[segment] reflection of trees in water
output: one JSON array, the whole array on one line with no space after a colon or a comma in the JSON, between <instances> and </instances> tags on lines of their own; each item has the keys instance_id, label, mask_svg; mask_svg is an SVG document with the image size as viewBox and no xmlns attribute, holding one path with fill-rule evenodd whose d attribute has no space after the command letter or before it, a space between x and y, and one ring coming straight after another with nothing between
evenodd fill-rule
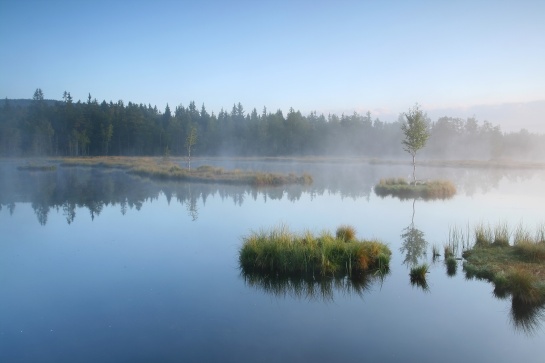
<instances>
[{"instance_id":1,"label":"reflection of trees in water","mask_svg":"<svg viewBox=\"0 0 545 363\"><path fill-rule=\"evenodd\" d=\"M428 244L424 237L424 233L414 226L415 206L416 199L413 199L413 210L411 224L402 231L401 237L403 241L400 248L400 252L404 255L404 264L410 267L413 267L419 264L420 259L426 256Z\"/></svg>"},{"instance_id":2,"label":"reflection of trees in water","mask_svg":"<svg viewBox=\"0 0 545 363\"><path fill-rule=\"evenodd\" d=\"M187 187L188 183L163 183L128 175L124 171L107 169L74 167L70 168L60 167L54 172L17 171L15 163L1 162L0 167L0 209L5 206L12 215L16 208L16 203L30 202L40 223L45 225L51 208L61 210L68 223L75 221L77 208L87 208L92 219L100 214L104 207L110 205L119 205L121 213L125 214L129 209L139 210L146 201L157 199L162 192L169 200L175 196L178 202L187 205L188 214L193 219L198 218L198 206L200 201L204 204L208 196L218 195L223 199L230 199L237 205L241 205L248 199L279 200L286 197L289 201L298 201L304 194L308 194L311 200L321 195L338 194L343 198L369 198L376 181L392 172L392 166L374 165L363 163L325 163L321 162L300 164L296 163L247 163L246 169L288 173L297 173L308 172L313 176L314 182L311 186L290 185L283 187L260 188L211 184L192 184L189 192ZM496 169L488 170L453 168L422 168L428 172L440 170L443 176L454 181L457 185L474 183L484 190L493 186L497 186L502 177L514 178L519 181L534 176L535 170L516 170ZM415 229L407 228L409 240L418 240ZM472 193L471 187L466 186L466 193ZM407 246L415 246L414 242Z\"/></svg>"},{"instance_id":3,"label":"reflection of trees in water","mask_svg":"<svg viewBox=\"0 0 545 363\"><path fill-rule=\"evenodd\" d=\"M356 295L362 297L373 286L377 283L382 283L387 274L363 274L351 277L345 276L341 277L301 276L272 276L267 274L247 272L242 270L241 274L247 286L261 290L276 297L284 298L288 296L293 298L313 300L330 302L334 301L335 291L344 295Z\"/></svg>"},{"instance_id":4,"label":"reflection of trees in water","mask_svg":"<svg viewBox=\"0 0 545 363\"><path fill-rule=\"evenodd\" d=\"M158 182L128 174L120 170L74 167L61 167L55 172L32 172L16 171L9 174L10 178L0 181L0 206L6 206L12 214L17 203L30 202L40 224L46 225L50 209L60 210L69 224L75 220L78 208L84 208L88 210L92 219L100 215L104 207L110 205L119 205L123 216L130 209L140 210L145 202L156 200L163 193L169 204L173 199L186 207L188 215L195 221L198 217L198 208L200 201L204 205L208 197L216 195L223 200L232 200L234 204L240 206L248 199L279 200L285 198L291 201L297 201L309 189L305 186L291 185L284 187L256 188L249 186L241 186L206 183Z\"/></svg>"}]
</instances>

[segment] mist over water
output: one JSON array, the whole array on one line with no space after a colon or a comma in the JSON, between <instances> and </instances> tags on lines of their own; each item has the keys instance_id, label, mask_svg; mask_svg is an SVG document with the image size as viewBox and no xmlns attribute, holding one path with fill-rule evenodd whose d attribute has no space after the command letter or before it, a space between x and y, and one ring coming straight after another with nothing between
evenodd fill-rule
<instances>
[{"instance_id":1,"label":"mist over water","mask_svg":"<svg viewBox=\"0 0 545 363\"><path fill-rule=\"evenodd\" d=\"M309 361L361 361L363 357L378 361L514 361L538 362L541 356L544 324L542 307L520 307L518 302L494 297L491 283L466 279L461 263L450 274L442 258L432 259L431 246L446 244L450 226L464 227L480 222L507 221L513 228L522 222L531 229L543 220L545 171L541 169L487 169L417 166L418 179L450 179L459 191L452 199L429 201L377 197L372 188L382 178L404 176L412 172L412 164L382 165L357 162L311 162L199 159L194 165L211 164L225 167L313 175L313 185L258 188L181 182L157 182L116 170L59 166L55 172L17 171L18 162L2 161L0 185L0 277L0 360L14 362L29 360L48 362L76 359L83 362L136 360L187 361L255 361L257 355L261 361ZM238 265L238 252L245 234L284 223L295 231L334 231L341 223L355 226L358 238L379 238L393 251L390 273L381 279L372 278L355 283L344 280L282 281L242 275ZM426 289L410 284L409 267L424 262L431 264ZM445 355L456 341L457 354ZM416 348L422 341L431 342L425 350ZM509 351L498 351L497 344L509 346Z\"/></svg>"}]
</instances>

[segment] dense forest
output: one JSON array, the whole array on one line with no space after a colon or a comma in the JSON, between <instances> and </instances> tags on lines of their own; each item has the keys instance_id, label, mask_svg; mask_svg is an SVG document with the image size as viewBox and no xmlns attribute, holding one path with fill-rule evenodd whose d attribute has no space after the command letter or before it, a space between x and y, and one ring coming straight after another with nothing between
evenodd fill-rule
<instances>
[{"instance_id":1,"label":"dense forest","mask_svg":"<svg viewBox=\"0 0 545 363\"><path fill-rule=\"evenodd\" d=\"M191 101L187 107L180 105L172 112L168 105L163 112L149 105L131 103L98 101L89 96L86 102L74 102L69 92L64 92L62 101L45 100L41 89L36 89L32 100L16 101L5 99L0 106L0 156L84 156L107 155L185 155L188 136L193 132L198 138L191 151L193 155L268 156L354 156L374 158L395 158L405 155L401 146L403 114L396 122L383 122L368 112L364 115L325 115L312 112L306 116L291 108L286 115L280 110L271 113L265 108L259 113L255 108L247 113L239 102L229 112L222 109L218 115L208 113L204 105L199 108ZM487 121L481 123L474 118L466 119L443 117L435 121L427 119L430 135L427 145L421 152L422 157L438 159L533 159L545 157L545 135L531 133L524 129L514 133L505 133Z\"/></svg>"}]
</instances>

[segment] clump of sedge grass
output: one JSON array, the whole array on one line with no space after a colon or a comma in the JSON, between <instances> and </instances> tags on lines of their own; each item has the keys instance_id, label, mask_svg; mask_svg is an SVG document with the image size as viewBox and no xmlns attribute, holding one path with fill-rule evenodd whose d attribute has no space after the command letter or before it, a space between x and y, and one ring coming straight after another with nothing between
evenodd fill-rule
<instances>
[{"instance_id":1,"label":"clump of sedge grass","mask_svg":"<svg viewBox=\"0 0 545 363\"><path fill-rule=\"evenodd\" d=\"M441 256L439 252L439 248L436 244L432 245L432 260L434 264L438 258L439 257Z\"/></svg>"},{"instance_id":2,"label":"clump of sedge grass","mask_svg":"<svg viewBox=\"0 0 545 363\"><path fill-rule=\"evenodd\" d=\"M411 283L412 283L422 287L427 286L426 274L429 272L429 266L425 263L411 268L410 273L409 272Z\"/></svg>"},{"instance_id":3,"label":"clump of sedge grass","mask_svg":"<svg viewBox=\"0 0 545 363\"><path fill-rule=\"evenodd\" d=\"M282 226L268 231L255 232L243 238L243 244L239 253L239 262L242 269L247 272L258 272L282 276L306 274L326 276L327 275L346 274L350 275L373 270L388 269L391 252L388 247L379 241L353 240L345 241L326 232L316 236L309 232L298 234L290 232L286 227Z\"/></svg>"},{"instance_id":4,"label":"clump of sedge grass","mask_svg":"<svg viewBox=\"0 0 545 363\"><path fill-rule=\"evenodd\" d=\"M538 225L536 229L535 242L538 243L545 243L545 223L542 223Z\"/></svg>"},{"instance_id":5,"label":"clump of sedge grass","mask_svg":"<svg viewBox=\"0 0 545 363\"><path fill-rule=\"evenodd\" d=\"M336 233L336 238L348 242L354 239L355 239L356 233L356 232L355 228L349 225L342 225L337 228Z\"/></svg>"},{"instance_id":6,"label":"clump of sedge grass","mask_svg":"<svg viewBox=\"0 0 545 363\"><path fill-rule=\"evenodd\" d=\"M439 249L437 246L438 245L433 245L432 248L432 256L437 257L439 257L440 256Z\"/></svg>"},{"instance_id":7,"label":"clump of sedge grass","mask_svg":"<svg viewBox=\"0 0 545 363\"><path fill-rule=\"evenodd\" d=\"M457 263L456 258L452 257L454 256L450 256L445 260L445 264L447 269L447 274L448 276L452 276L456 275L457 269Z\"/></svg>"},{"instance_id":8,"label":"clump of sedge grass","mask_svg":"<svg viewBox=\"0 0 545 363\"><path fill-rule=\"evenodd\" d=\"M509 244L510 237L510 233L508 225L504 221L504 223L497 224L494 229L494 239L493 244L496 246L508 246Z\"/></svg>"},{"instance_id":9,"label":"clump of sedge grass","mask_svg":"<svg viewBox=\"0 0 545 363\"><path fill-rule=\"evenodd\" d=\"M523 243L533 243L534 241L531 235L531 234L525 226L521 223L520 223L515 230L514 235L514 245L517 245Z\"/></svg>"},{"instance_id":10,"label":"clump of sedge grass","mask_svg":"<svg viewBox=\"0 0 545 363\"><path fill-rule=\"evenodd\" d=\"M526 303L533 304L543 301L545 294L545 289L538 282L534 275L523 269L512 269L507 275L507 285L514 298Z\"/></svg>"},{"instance_id":11,"label":"clump of sedge grass","mask_svg":"<svg viewBox=\"0 0 545 363\"><path fill-rule=\"evenodd\" d=\"M477 225L474 229L475 239L475 245L484 247L487 246L491 245L493 242L493 233L489 225L487 224L485 225L482 221L481 223Z\"/></svg>"}]
</instances>

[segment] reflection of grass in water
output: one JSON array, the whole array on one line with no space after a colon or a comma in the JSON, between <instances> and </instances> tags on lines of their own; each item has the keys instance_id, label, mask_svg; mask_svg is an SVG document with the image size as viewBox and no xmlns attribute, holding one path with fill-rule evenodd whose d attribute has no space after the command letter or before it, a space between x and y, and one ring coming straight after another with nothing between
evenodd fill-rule
<instances>
[{"instance_id":1,"label":"reflection of grass in water","mask_svg":"<svg viewBox=\"0 0 545 363\"><path fill-rule=\"evenodd\" d=\"M377 185L374 188L376 194L382 197L387 196L393 196L402 199L416 198L431 199L446 199L450 198L456 194L456 188L452 182L443 180L435 180L417 183L416 185L411 184L406 180L402 178L390 178L388 179L381 179Z\"/></svg>"},{"instance_id":2,"label":"reflection of grass in water","mask_svg":"<svg viewBox=\"0 0 545 363\"><path fill-rule=\"evenodd\" d=\"M545 301L537 303L528 303L514 296L513 296L511 304L510 319L513 325L516 329L520 329L530 335L535 334L539 329L543 321L545 321Z\"/></svg>"},{"instance_id":3,"label":"reflection of grass in water","mask_svg":"<svg viewBox=\"0 0 545 363\"><path fill-rule=\"evenodd\" d=\"M355 275L362 272L388 268L391 252L386 245L377 241L352 240L347 242L326 232L316 236L308 231L302 234L291 233L284 225L268 231L254 232L244 238L239 255L240 266L247 272L256 272L281 276L309 274L316 275Z\"/></svg>"},{"instance_id":4,"label":"reflection of grass in water","mask_svg":"<svg viewBox=\"0 0 545 363\"><path fill-rule=\"evenodd\" d=\"M356 295L363 297L365 292L375 283L383 280L390 271L384 271L383 273L371 274L362 273L349 277L345 276L341 277L303 275L299 276L276 276L253 272L248 272L242 268L241 274L248 286L259 289L269 294L279 297L284 297L289 296L300 299L334 301L335 290L336 291L346 295Z\"/></svg>"}]
</instances>

